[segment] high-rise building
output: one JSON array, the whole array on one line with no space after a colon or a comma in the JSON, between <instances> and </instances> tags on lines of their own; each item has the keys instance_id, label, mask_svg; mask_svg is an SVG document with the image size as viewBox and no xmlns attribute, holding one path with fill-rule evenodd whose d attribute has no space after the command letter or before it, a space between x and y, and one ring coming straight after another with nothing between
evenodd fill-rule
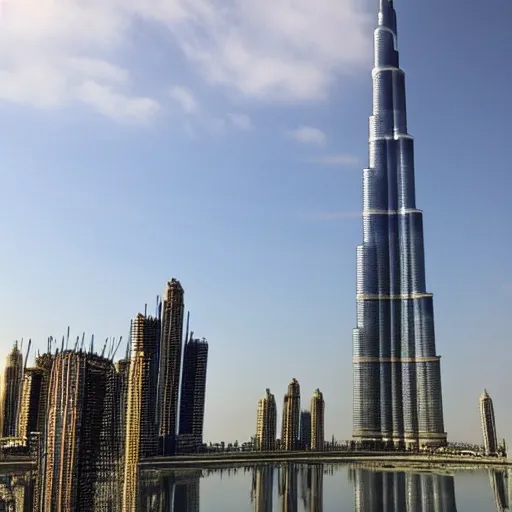
<instances>
[{"instance_id":1,"label":"high-rise building","mask_svg":"<svg viewBox=\"0 0 512 512\"><path fill-rule=\"evenodd\" d=\"M380 0L378 26L375 32L375 66L373 70L373 112L369 124L369 165L363 172L363 243L357 247L357 325L353 334L353 375L354 381L353 410L353 436L355 441L367 446L378 444L413 447L442 445L446 443L444 428L440 368L440 358L435 351L433 296L426 291L422 211L417 209L415 199L413 137L408 134L406 115L405 76L399 65L396 16L392 0Z\"/></svg>"},{"instance_id":2,"label":"high-rise building","mask_svg":"<svg viewBox=\"0 0 512 512\"><path fill-rule=\"evenodd\" d=\"M183 338L184 303L184 291L179 281L173 278L167 285L162 307L162 327L159 348L158 396L157 415L159 426L159 435L161 439L161 448L163 453L168 453L173 449L177 431L177 422L182 348Z\"/></svg>"},{"instance_id":3,"label":"high-rise building","mask_svg":"<svg viewBox=\"0 0 512 512\"><path fill-rule=\"evenodd\" d=\"M126 440L126 423L127 417L128 395L129 379L130 359L129 348L128 348L126 357L118 361L115 366L117 374L118 400L119 428L119 435L122 451L121 463L123 473L124 471L124 456L125 450L124 444Z\"/></svg>"},{"instance_id":4,"label":"high-rise building","mask_svg":"<svg viewBox=\"0 0 512 512\"><path fill-rule=\"evenodd\" d=\"M193 471L189 473L183 473L176 475L174 494L174 512L200 512L200 481L201 473L197 471Z\"/></svg>"},{"instance_id":5,"label":"high-rise building","mask_svg":"<svg viewBox=\"0 0 512 512\"><path fill-rule=\"evenodd\" d=\"M498 443L493 401L485 389L479 400L481 422L484 444L484 450L487 455L492 455L497 453L498 449Z\"/></svg>"},{"instance_id":6,"label":"high-rise building","mask_svg":"<svg viewBox=\"0 0 512 512\"><path fill-rule=\"evenodd\" d=\"M266 395L258 400L256 437L257 449L263 451L274 451L276 446L277 422L277 409L274 395L267 388Z\"/></svg>"},{"instance_id":7,"label":"high-rise building","mask_svg":"<svg viewBox=\"0 0 512 512\"><path fill-rule=\"evenodd\" d=\"M7 356L0 384L0 431L2 437L13 437L17 435L17 426L18 420L21 389L23 377L23 358L16 341L12 350Z\"/></svg>"},{"instance_id":8,"label":"high-rise building","mask_svg":"<svg viewBox=\"0 0 512 512\"><path fill-rule=\"evenodd\" d=\"M44 370L40 368L35 367L25 369L22 386L18 424L18 436L27 439L32 432L41 432L38 423L40 401Z\"/></svg>"},{"instance_id":9,"label":"high-rise building","mask_svg":"<svg viewBox=\"0 0 512 512\"><path fill-rule=\"evenodd\" d=\"M288 464L281 468L282 472L281 476L282 484L282 512L298 512L298 466L294 464Z\"/></svg>"},{"instance_id":10,"label":"high-rise building","mask_svg":"<svg viewBox=\"0 0 512 512\"><path fill-rule=\"evenodd\" d=\"M315 464L308 468L309 475L308 498L309 512L323 512L323 484L324 468L323 464Z\"/></svg>"},{"instance_id":11,"label":"high-rise building","mask_svg":"<svg viewBox=\"0 0 512 512\"><path fill-rule=\"evenodd\" d=\"M184 351L180 411L180 426L179 430L180 438L180 449L186 451L196 451L203 445L203 432L205 405L207 371L208 353L209 346L205 339L193 339L193 334L192 332L190 338L185 345Z\"/></svg>"},{"instance_id":12,"label":"high-rise building","mask_svg":"<svg viewBox=\"0 0 512 512\"><path fill-rule=\"evenodd\" d=\"M324 449L324 419L325 403L322 394L318 388L314 393L311 402L311 450L315 450L320 451Z\"/></svg>"},{"instance_id":13,"label":"high-rise building","mask_svg":"<svg viewBox=\"0 0 512 512\"><path fill-rule=\"evenodd\" d=\"M115 418L113 413L115 370L111 360L91 353L64 351L54 357L48 392L48 412L45 430L44 449L40 470L43 476L40 508L40 512L66 512L72 510L102 510L96 506L98 498L98 483L102 482L105 475L112 475L117 444Z\"/></svg>"},{"instance_id":14,"label":"high-rise building","mask_svg":"<svg viewBox=\"0 0 512 512\"><path fill-rule=\"evenodd\" d=\"M157 318L149 317L140 314L132 321L130 334L131 344L131 356L129 370L126 422L124 482L123 495L123 511L128 512L137 510L138 474L138 464L142 458L155 455L157 451L157 425L155 419L156 389L157 381L155 369L156 354L160 332L160 323Z\"/></svg>"},{"instance_id":15,"label":"high-rise building","mask_svg":"<svg viewBox=\"0 0 512 512\"><path fill-rule=\"evenodd\" d=\"M281 447L285 450L296 450L300 448L300 441L299 437L300 429L300 386L297 380L294 377L288 387L288 391L284 398L282 424Z\"/></svg>"},{"instance_id":16,"label":"high-rise building","mask_svg":"<svg viewBox=\"0 0 512 512\"><path fill-rule=\"evenodd\" d=\"M488 472L490 483L491 488L497 512L504 512L509 510L509 505L506 481L506 472L502 471L498 471L494 469L489 469Z\"/></svg>"},{"instance_id":17,"label":"high-rise building","mask_svg":"<svg viewBox=\"0 0 512 512\"><path fill-rule=\"evenodd\" d=\"M302 410L300 414L300 441L301 449L307 450L311 449L311 431L312 423L311 425L312 417L311 412L306 410Z\"/></svg>"}]
</instances>

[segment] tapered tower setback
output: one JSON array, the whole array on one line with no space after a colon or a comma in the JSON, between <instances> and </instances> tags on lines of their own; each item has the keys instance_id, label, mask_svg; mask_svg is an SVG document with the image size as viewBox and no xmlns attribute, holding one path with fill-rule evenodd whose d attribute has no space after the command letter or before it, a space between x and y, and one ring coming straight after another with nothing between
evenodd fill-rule
<instances>
[{"instance_id":1,"label":"tapered tower setback","mask_svg":"<svg viewBox=\"0 0 512 512\"><path fill-rule=\"evenodd\" d=\"M357 325L353 334L353 376L354 380L353 413L353 438L364 445L383 444L402 446L434 446L445 444L440 371L440 357L436 354L432 294L426 292L422 212L416 208L415 194L413 138L408 134L407 128L404 72L399 67L396 15L392 0L380 0L378 23L374 36L373 111L369 124L369 165L363 172L363 243L357 247Z\"/></svg>"}]
</instances>

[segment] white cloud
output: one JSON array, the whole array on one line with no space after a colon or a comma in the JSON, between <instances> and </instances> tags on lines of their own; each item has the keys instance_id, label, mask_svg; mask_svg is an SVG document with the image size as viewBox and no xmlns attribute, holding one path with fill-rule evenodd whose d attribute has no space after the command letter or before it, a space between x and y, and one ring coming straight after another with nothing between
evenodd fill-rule
<instances>
[{"instance_id":1,"label":"white cloud","mask_svg":"<svg viewBox=\"0 0 512 512\"><path fill-rule=\"evenodd\" d=\"M342 155L335 155L316 158L309 160L309 162L323 165L340 166L355 167L360 165L360 161L357 157L350 155Z\"/></svg>"},{"instance_id":2,"label":"white cloud","mask_svg":"<svg viewBox=\"0 0 512 512\"><path fill-rule=\"evenodd\" d=\"M138 97L129 97L116 92L109 87L97 83L93 81L87 81L76 90L79 99L90 106L103 115L119 123L136 124L145 124L149 122L153 119L160 109L159 104L150 98Z\"/></svg>"},{"instance_id":3,"label":"white cloud","mask_svg":"<svg viewBox=\"0 0 512 512\"><path fill-rule=\"evenodd\" d=\"M130 69L122 69L117 65L116 56L132 38L131 30L134 22L150 21L159 25L170 37L208 83L225 85L245 96L263 100L300 101L324 98L336 76L350 76L370 59L371 20L352 0L261 0L254 2L243 0L136 0L11 0L6 3L0 23L0 100L12 101L42 108L55 107L76 99L72 91L91 88L91 81L117 95L130 99L127 89ZM136 96L132 99L140 109L141 99Z\"/></svg>"},{"instance_id":4,"label":"white cloud","mask_svg":"<svg viewBox=\"0 0 512 512\"><path fill-rule=\"evenodd\" d=\"M303 143L324 144L326 140L326 136L324 132L317 128L313 127L306 126L302 126L294 130L288 132L288 135L292 138L298 141Z\"/></svg>"},{"instance_id":5,"label":"white cloud","mask_svg":"<svg viewBox=\"0 0 512 512\"><path fill-rule=\"evenodd\" d=\"M227 113L227 117L232 126L240 130L244 131L248 131L254 128L251 119L246 115L238 113Z\"/></svg>"},{"instance_id":6,"label":"white cloud","mask_svg":"<svg viewBox=\"0 0 512 512\"><path fill-rule=\"evenodd\" d=\"M171 89L170 94L171 98L178 102L184 111L189 114L196 112L198 109L198 103L193 94L189 90L184 87L180 86L176 86Z\"/></svg>"}]
</instances>

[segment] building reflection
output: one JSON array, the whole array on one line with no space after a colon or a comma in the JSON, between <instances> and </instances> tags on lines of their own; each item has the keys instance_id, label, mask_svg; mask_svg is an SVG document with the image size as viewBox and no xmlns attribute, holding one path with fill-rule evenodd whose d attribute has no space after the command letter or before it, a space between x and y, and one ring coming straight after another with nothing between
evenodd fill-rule
<instances>
[{"instance_id":1,"label":"building reflection","mask_svg":"<svg viewBox=\"0 0 512 512\"><path fill-rule=\"evenodd\" d=\"M155 471L142 471L140 475L138 505L137 510L149 510L157 512L200 512L200 479L202 475L202 471L192 470L173 473L166 473Z\"/></svg>"},{"instance_id":2,"label":"building reflection","mask_svg":"<svg viewBox=\"0 0 512 512\"><path fill-rule=\"evenodd\" d=\"M428 473L390 472L376 472L364 469L351 469L349 475L350 479L353 483L355 503L355 512L457 512L453 476Z\"/></svg>"},{"instance_id":3,"label":"building reflection","mask_svg":"<svg viewBox=\"0 0 512 512\"><path fill-rule=\"evenodd\" d=\"M510 505L509 500L508 492L506 481L506 474L504 471L490 470L489 469L488 474L496 508L498 512L504 512L508 510Z\"/></svg>"},{"instance_id":4,"label":"building reflection","mask_svg":"<svg viewBox=\"0 0 512 512\"><path fill-rule=\"evenodd\" d=\"M265 465L267 466L258 467L254 469L252 481L253 483L253 487L251 495L251 500L254 506L254 512L273 512L273 500L274 478L274 466Z\"/></svg>"}]
</instances>

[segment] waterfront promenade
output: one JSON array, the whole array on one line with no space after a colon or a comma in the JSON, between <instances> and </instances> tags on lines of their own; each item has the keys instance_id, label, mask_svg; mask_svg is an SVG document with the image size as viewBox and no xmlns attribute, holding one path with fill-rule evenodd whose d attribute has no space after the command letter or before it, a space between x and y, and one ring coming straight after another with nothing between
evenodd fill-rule
<instances>
[{"instance_id":1,"label":"waterfront promenade","mask_svg":"<svg viewBox=\"0 0 512 512\"><path fill-rule=\"evenodd\" d=\"M491 467L512 468L512 460L503 458L442 454L415 454L395 452L358 452L354 451L310 452L301 451L293 452L278 451L280 452L235 452L165 457L155 457L141 461L140 465L141 469L180 469L224 467L268 463L280 463L284 462L302 464L322 463L331 464L360 464L396 468L404 466L410 467L414 466L418 467L441 466L462 468L481 467Z\"/></svg>"}]
</instances>

